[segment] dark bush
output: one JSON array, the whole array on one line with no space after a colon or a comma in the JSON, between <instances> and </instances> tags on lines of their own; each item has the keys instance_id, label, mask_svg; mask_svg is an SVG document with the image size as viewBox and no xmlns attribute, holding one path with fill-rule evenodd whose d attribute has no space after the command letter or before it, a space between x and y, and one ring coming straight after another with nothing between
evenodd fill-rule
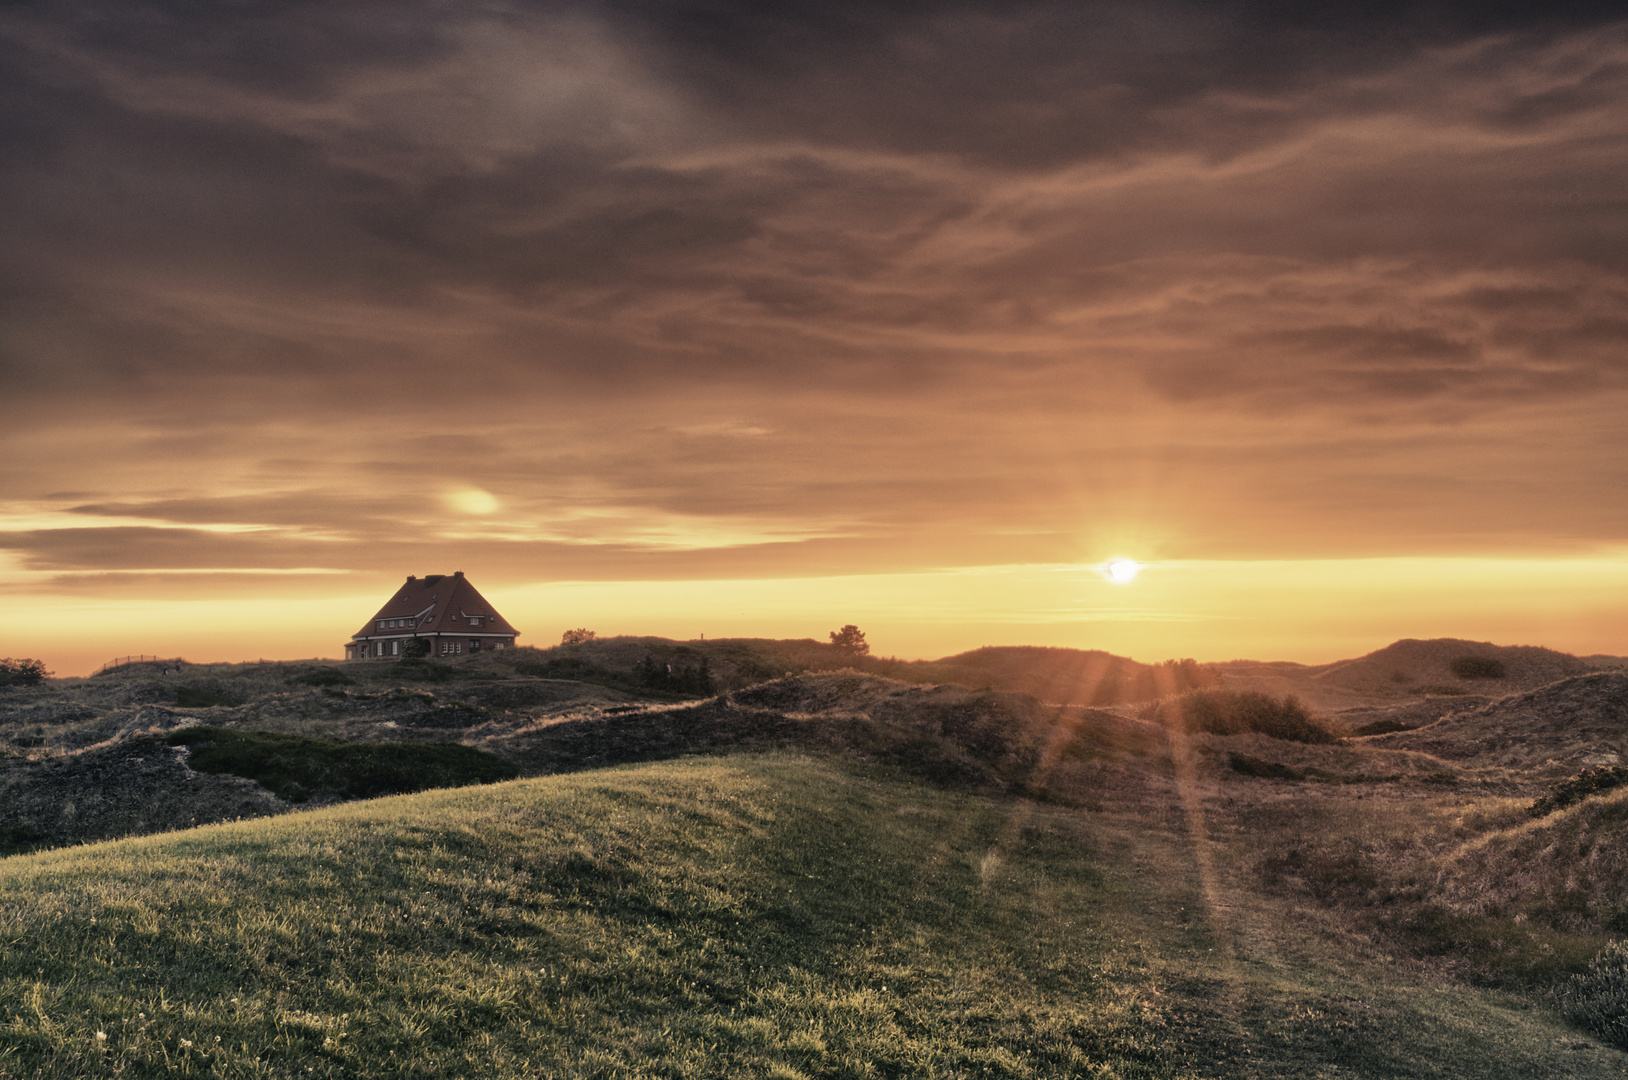
<instances>
[{"instance_id":1,"label":"dark bush","mask_svg":"<svg viewBox=\"0 0 1628 1080\"><path fill-rule=\"evenodd\" d=\"M41 660L29 658L0 658L0 686L14 685L25 686L37 685L46 677L50 675Z\"/></svg>"},{"instance_id":2,"label":"dark bush","mask_svg":"<svg viewBox=\"0 0 1628 1080\"><path fill-rule=\"evenodd\" d=\"M641 686L661 693L707 696L715 691L708 658L703 655L698 665L693 666L664 663L647 654L635 669L635 674Z\"/></svg>"},{"instance_id":3,"label":"dark bush","mask_svg":"<svg viewBox=\"0 0 1628 1080\"><path fill-rule=\"evenodd\" d=\"M1569 1014L1596 1033L1602 1040L1621 1049L1628 1050L1628 945L1621 941L1612 941L1594 958L1586 972L1572 977L1562 988L1560 995Z\"/></svg>"},{"instance_id":4,"label":"dark bush","mask_svg":"<svg viewBox=\"0 0 1628 1080\"><path fill-rule=\"evenodd\" d=\"M1281 700L1253 691L1200 690L1185 695L1175 703L1187 731L1227 735L1253 732L1284 740L1306 743L1332 743L1338 741L1339 735L1323 721L1313 718L1295 696L1290 695Z\"/></svg>"},{"instance_id":5,"label":"dark bush","mask_svg":"<svg viewBox=\"0 0 1628 1080\"><path fill-rule=\"evenodd\" d=\"M1307 772L1299 768L1242 754L1231 753L1227 755L1229 768L1238 773L1252 777L1292 780L1305 780L1308 776Z\"/></svg>"},{"instance_id":6,"label":"dark bush","mask_svg":"<svg viewBox=\"0 0 1628 1080\"><path fill-rule=\"evenodd\" d=\"M194 685L183 685L176 688L176 704L180 707L188 707L195 708L221 706L233 706L242 703L207 688Z\"/></svg>"},{"instance_id":7,"label":"dark bush","mask_svg":"<svg viewBox=\"0 0 1628 1080\"><path fill-rule=\"evenodd\" d=\"M430 640L425 638L414 637L405 641L402 650L403 657L409 659L420 659L428 657L430 653Z\"/></svg>"},{"instance_id":8,"label":"dark bush","mask_svg":"<svg viewBox=\"0 0 1628 1080\"><path fill-rule=\"evenodd\" d=\"M456 744L351 743L263 732L239 731L202 726L180 729L167 736L169 744L191 746L188 765L196 771L230 774L254 780L289 802L304 802L314 797L363 798L511 779L518 771L494 755Z\"/></svg>"},{"instance_id":9,"label":"dark bush","mask_svg":"<svg viewBox=\"0 0 1628 1080\"><path fill-rule=\"evenodd\" d=\"M1449 667L1453 674L1463 679L1500 679L1506 676L1506 668L1502 661L1494 658L1475 656L1461 656L1451 661Z\"/></svg>"},{"instance_id":10,"label":"dark bush","mask_svg":"<svg viewBox=\"0 0 1628 1080\"><path fill-rule=\"evenodd\" d=\"M1534 802L1528 811L1531 817L1538 818L1574 804L1593 794L1611 790L1628 784L1628 768L1616 767L1585 769L1577 776L1555 784L1546 795Z\"/></svg>"}]
</instances>

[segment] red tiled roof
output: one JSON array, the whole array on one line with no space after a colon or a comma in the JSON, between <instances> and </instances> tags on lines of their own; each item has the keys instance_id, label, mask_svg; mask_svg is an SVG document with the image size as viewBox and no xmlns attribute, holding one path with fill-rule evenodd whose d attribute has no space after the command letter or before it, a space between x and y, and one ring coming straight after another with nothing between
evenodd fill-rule
<instances>
[{"instance_id":1,"label":"red tiled roof","mask_svg":"<svg viewBox=\"0 0 1628 1080\"><path fill-rule=\"evenodd\" d=\"M353 639L384 636L390 637L426 634L517 635L517 631L491 606L459 571L451 575L430 575L420 579L410 575L372 619L353 635ZM379 629L379 620L411 620L398 627ZM471 627L468 616L481 616L480 625Z\"/></svg>"}]
</instances>

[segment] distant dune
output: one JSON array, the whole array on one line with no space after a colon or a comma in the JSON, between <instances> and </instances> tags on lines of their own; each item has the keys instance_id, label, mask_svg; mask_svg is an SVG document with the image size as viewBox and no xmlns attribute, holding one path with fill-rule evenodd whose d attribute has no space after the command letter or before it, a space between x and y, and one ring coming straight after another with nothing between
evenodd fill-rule
<instances>
[{"instance_id":1,"label":"distant dune","mask_svg":"<svg viewBox=\"0 0 1628 1080\"><path fill-rule=\"evenodd\" d=\"M1628 754L1628 675L1609 671L1578 676L1509 696L1477 708L1451 714L1416 730L1381 736L1370 741L1373 745L1426 752L1453 761L1547 775L1574 773L1580 768L1620 764Z\"/></svg>"}]
</instances>

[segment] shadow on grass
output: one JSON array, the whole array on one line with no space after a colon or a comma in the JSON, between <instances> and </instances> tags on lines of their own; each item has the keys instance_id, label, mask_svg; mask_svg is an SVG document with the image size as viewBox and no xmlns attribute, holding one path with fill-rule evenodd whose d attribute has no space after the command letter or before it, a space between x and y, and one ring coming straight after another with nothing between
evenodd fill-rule
<instances>
[{"instance_id":1,"label":"shadow on grass","mask_svg":"<svg viewBox=\"0 0 1628 1080\"><path fill-rule=\"evenodd\" d=\"M238 731L204 726L178 729L166 738L169 745L186 745L192 750L187 764L196 771L234 775L252 779L290 802L301 803L316 797L355 799L514 779L518 771L494 755L456 744L353 743L261 732Z\"/></svg>"}]
</instances>

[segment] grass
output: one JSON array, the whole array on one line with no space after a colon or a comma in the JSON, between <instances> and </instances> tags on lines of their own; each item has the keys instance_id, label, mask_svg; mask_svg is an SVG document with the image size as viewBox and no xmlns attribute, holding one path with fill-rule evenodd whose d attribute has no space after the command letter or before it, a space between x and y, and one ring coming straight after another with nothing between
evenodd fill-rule
<instances>
[{"instance_id":1,"label":"grass","mask_svg":"<svg viewBox=\"0 0 1628 1080\"><path fill-rule=\"evenodd\" d=\"M516 769L489 753L456 744L355 743L282 734L195 726L176 730L165 739L171 745L188 745L192 751L187 764L196 771L231 774L254 780L286 800L297 803L324 796L345 800L513 779Z\"/></svg>"},{"instance_id":2,"label":"grass","mask_svg":"<svg viewBox=\"0 0 1628 1080\"><path fill-rule=\"evenodd\" d=\"M1174 812L1142 822L957 793L820 760L772 756L680 761L350 804L305 814L26 856L0 861L0 1076L447 1077L1282 1077L1619 1076L1622 1061L1518 997L1441 985L1297 927L1288 911L1194 857L1205 845Z\"/></svg>"}]
</instances>

